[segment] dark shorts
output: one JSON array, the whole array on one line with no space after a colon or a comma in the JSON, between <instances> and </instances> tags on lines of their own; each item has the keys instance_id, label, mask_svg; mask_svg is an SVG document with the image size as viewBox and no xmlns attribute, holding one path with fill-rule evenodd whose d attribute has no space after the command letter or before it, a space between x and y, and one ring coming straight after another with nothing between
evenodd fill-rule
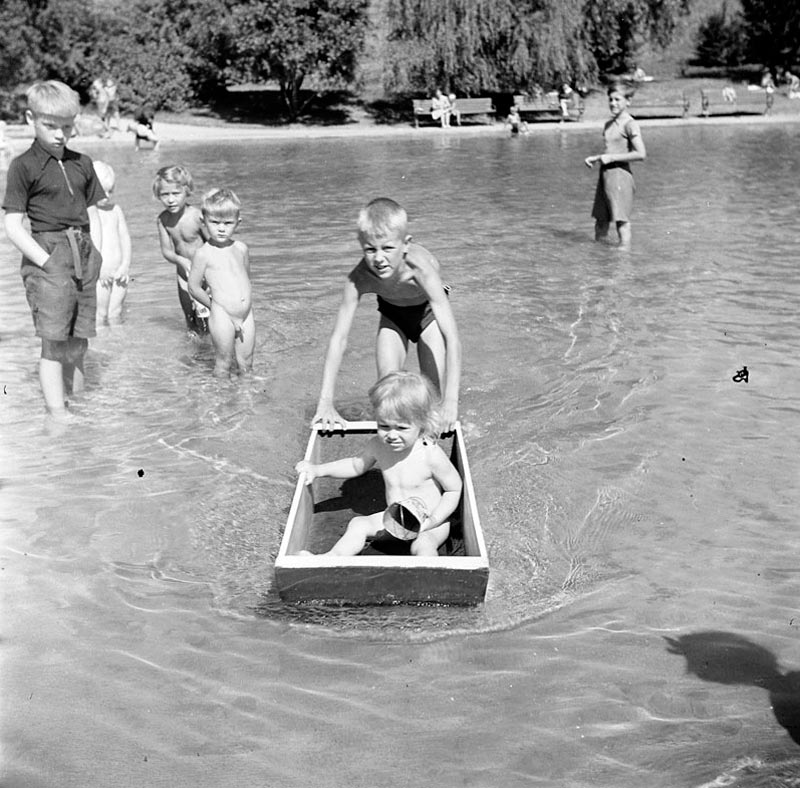
<instances>
[{"instance_id":1,"label":"dark shorts","mask_svg":"<svg viewBox=\"0 0 800 788\"><path fill-rule=\"evenodd\" d=\"M79 230L74 233L75 247L71 245L66 231L33 233L33 239L51 255L42 268L26 258L22 260L21 273L37 336L54 341L62 341L72 338L88 338L96 336L96 284L101 264L101 256L91 241L88 231ZM80 283L76 274L75 252L77 253L80 272Z\"/></svg>"},{"instance_id":2,"label":"dark shorts","mask_svg":"<svg viewBox=\"0 0 800 788\"><path fill-rule=\"evenodd\" d=\"M391 320L407 339L416 343L427 326L434 322L435 318L429 302L410 306L399 306L390 303L378 296L378 310L380 314Z\"/></svg>"},{"instance_id":3,"label":"dark shorts","mask_svg":"<svg viewBox=\"0 0 800 788\"><path fill-rule=\"evenodd\" d=\"M592 213L592 217L602 223L621 222L628 222L632 213L634 189L634 182L632 174L628 168L617 166L603 168L600 173L597 185Z\"/></svg>"}]
</instances>

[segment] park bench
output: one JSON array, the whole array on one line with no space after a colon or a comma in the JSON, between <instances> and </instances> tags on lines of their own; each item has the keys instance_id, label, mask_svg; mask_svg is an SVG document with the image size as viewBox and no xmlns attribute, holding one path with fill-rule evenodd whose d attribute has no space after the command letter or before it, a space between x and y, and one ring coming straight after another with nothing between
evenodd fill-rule
<instances>
[{"instance_id":1,"label":"park bench","mask_svg":"<svg viewBox=\"0 0 800 788\"><path fill-rule=\"evenodd\" d=\"M559 121L564 120L577 121L581 120L585 109L583 100L577 93L573 93L573 97L569 102L566 117L562 113L562 109L557 94L548 94L538 99L534 99L524 95L515 95L513 100L522 120L527 122L548 121Z\"/></svg>"},{"instance_id":2,"label":"park bench","mask_svg":"<svg viewBox=\"0 0 800 788\"><path fill-rule=\"evenodd\" d=\"M644 96L640 102L635 96L631 99L629 110L632 115L638 119L651 118L674 117L678 116L684 118L689 115L690 101L686 93L682 91L681 96L669 97L655 101L648 102Z\"/></svg>"},{"instance_id":3,"label":"park bench","mask_svg":"<svg viewBox=\"0 0 800 788\"><path fill-rule=\"evenodd\" d=\"M456 98L452 111L452 115L460 126L463 116L484 116L488 117L496 113L491 98ZM433 122L440 123L432 118L431 99L412 99L413 106L415 126L419 127L420 119L429 119Z\"/></svg>"},{"instance_id":4,"label":"park bench","mask_svg":"<svg viewBox=\"0 0 800 788\"><path fill-rule=\"evenodd\" d=\"M730 98L726 99L724 93L720 91L718 98L709 90L701 89L701 114L705 117L712 115L737 114L756 114L769 115L774 103L774 93L766 90L751 91L747 90L736 90L730 87Z\"/></svg>"}]
</instances>

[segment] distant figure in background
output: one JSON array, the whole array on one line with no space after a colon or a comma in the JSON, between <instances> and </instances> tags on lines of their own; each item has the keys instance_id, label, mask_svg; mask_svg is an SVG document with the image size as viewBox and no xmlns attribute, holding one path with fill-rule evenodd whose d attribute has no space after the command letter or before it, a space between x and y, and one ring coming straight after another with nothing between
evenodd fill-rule
<instances>
[{"instance_id":1,"label":"distant figure in background","mask_svg":"<svg viewBox=\"0 0 800 788\"><path fill-rule=\"evenodd\" d=\"M722 90L722 94L723 100L727 103L736 103L737 99L736 91L734 87L730 85L726 85Z\"/></svg>"},{"instance_id":2,"label":"distant figure in background","mask_svg":"<svg viewBox=\"0 0 800 788\"><path fill-rule=\"evenodd\" d=\"M525 134L528 133L528 124L521 119L519 109L516 105L512 105L504 125L508 126L512 135L521 133Z\"/></svg>"},{"instance_id":3,"label":"distant figure in background","mask_svg":"<svg viewBox=\"0 0 800 788\"><path fill-rule=\"evenodd\" d=\"M437 88L431 102L431 113L434 120L440 120L442 128L450 125L452 107L449 98L442 93L441 89Z\"/></svg>"},{"instance_id":4,"label":"distant figure in background","mask_svg":"<svg viewBox=\"0 0 800 788\"><path fill-rule=\"evenodd\" d=\"M451 92L448 96L449 103L450 101L451 115L455 118L458 125L462 124L461 123L461 114L456 105L456 94Z\"/></svg>"},{"instance_id":5,"label":"distant figure in background","mask_svg":"<svg viewBox=\"0 0 800 788\"><path fill-rule=\"evenodd\" d=\"M158 147L159 141L153 129L153 123L155 114L153 109L149 105L145 104L137 108L134 117L135 149L139 150L142 142L149 142L153 144L154 149Z\"/></svg>"},{"instance_id":6,"label":"distant figure in background","mask_svg":"<svg viewBox=\"0 0 800 788\"><path fill-rule=\"evenodd\" d=\"M109 103L103 79L97 77L91 84L89 92L97 111L97 115L103 126L103 136L108 135L108 127L105 120L108 110Z\"/></svg>"},{"instance_id":7,"label":"distant figure in background","mask_svg":"<svg viewBox=\"0 0 800 788\"><path fill-rule=\"evenodd\" d=\"M562 85L558 93L558 99L561 110L562 120L568 120L570 107L572 105L573 97L573 90L569 84L565 82Z\"/></svg>"},{"instance_id":8,"label":"distant figure in background","mask_svg":"<svg viewBox=\"0 0 800 788\"><path fill-rule=\"evenodd\" d=\"M106 112L102 119L106 126L111 130L120 130L120 114L117 84L109 74L103 77L103 84L107 101Z\"/></svg>"},{"instance_id":9,"label":"distant figure in background","mask_svg":"<svg viewBox=\"0 0 800 788\"><path fill-rule=\"evenodd\" d=\"M800 77L797 76L787 71L785 77L786 81L789 85L789 99L796 99L800 98Z\"/></svg>"},{"instance_id":10,"label":"distant figure in background","mask_svg":"<svg viewBox=\"0 0 800 788\"><path fill-rule=\"evenodd\" d=\"M595 223L595 241L607 241L611 221L616 224L620 249L630 248L631 237L630 216L633 204L634 182L629 162L645 160L646 152L638 124L628 111L631 95L630 89L620 82L609 86L608 97L611 117L604 126L603 134L605 147L603 154L590 156L585 159L585 164L591 168L595 162L600 162L601 166L592 213Z\"/></svg>"},{"instance_id":11,"label":"distant figure in background","mask_svg":"<svg viewBox=\"0 0 800 788\"><path fill-rule=\"evenodd\" d=\"M641 66L636 66L633 73L633 80L637 82L648 82L653 81L653 76L648 76L644 70Z\"/></svg>"},{"instance_id":12,"label":"distant figure in background","mask_svg":"<svg viewBox=\"0 0 800 788\"><path fill-rule=\"evenodd\" d=\"M765 69L763 73L760 85L762 88L768 92L774 92L775 88L775 83L771 73L768 69Z\"/></svg>"},{"instance_id":13,"label":"distant figure in background","mask_svg":"<svg viewBox=\"0 0 800 788\"><path fill-rule=\"evenodd\" d=\"M120 320L129 282L129 272L132 254L131 240L126 221L120 206L112 200L115 183L115 173L111 166L101 161L93 161L94 169L98 179L108 197L97 204L102 231L101 247L102 263L97 283L97 325L103 325L109 322Z\"/></svg>"}]
</instances>

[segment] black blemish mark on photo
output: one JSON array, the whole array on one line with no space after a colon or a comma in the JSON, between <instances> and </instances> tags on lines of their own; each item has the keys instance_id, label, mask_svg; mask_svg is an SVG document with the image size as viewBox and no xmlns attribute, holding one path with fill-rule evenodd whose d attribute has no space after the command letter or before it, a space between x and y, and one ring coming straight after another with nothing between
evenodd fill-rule
<instances>
[{"instance_id":1,"label":"black blemish mark on photo","mask_svg":"<svg viewBox=\"0 0 800 788\"><path fill-rule=\"evenodd\" d=\"M141 478L144 476L144 470L142 469L140 469L136 472L140 479Z\"/></svg>"},{"instance_id":2,"label":"black blemish mark on photo","mask_svg":"<svg viewBox=\"0 0 800 788\"><path fill-rule=\"evenodd\" d=\"M743 381L747 383L749 380L749 373L747 367L743 366L742 370L738 370L732 379L734 383L738 383Z\"/></svg>"}]
</instances>

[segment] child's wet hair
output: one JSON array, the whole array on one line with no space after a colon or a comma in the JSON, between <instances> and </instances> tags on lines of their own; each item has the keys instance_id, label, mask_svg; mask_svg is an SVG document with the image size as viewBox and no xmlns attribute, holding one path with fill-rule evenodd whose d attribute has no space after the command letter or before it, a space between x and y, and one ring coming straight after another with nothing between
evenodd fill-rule
<instances>
[{"instance_id":1,"label":"child's wet hair","mask_svg":"<svg viewBox=\"0 0 800 788\"><path fill-rule=\"evenodd\" d=\"M204 216L238 216L240 209L241 203L237 195L231 190L227 188L214 188L205 193L202 198L201 205L201 209Z\"/></svg>"},{"instance_id":2,"label":"child's wet hair","mask_svg":"<svg viewBox=\"0 0 800 788\"><path fill-rule=\"evenodd\" d=\"M388 237L396 235L405 238L408 219L406 211L396 202L388 198L376 198L367 204L359 213L357 224L359 237Z\"/></svg>"},{"instance_id":3,"label":"child's wet hair","mask_svg":"<svg viewBox=\"0 0 800 788\"><path fill-rule=\"evenodd\" d=\"M416 373L402 370L389 373L374 384L369 391L369 396L375 418L378 422L395 419L399 421L411 424L419 428L423 436L435 441L439 433L439 419L438 410L439 398L430 380Z\"/></svg>"},{"instance_id":4,"label":"child's wet hair","mask_svg":"<svg viewBox=\"0 0 800 788\"><path fill-rule=\"evenodd\" d=\"M183 186L188 194L192 192L194 187L193 179L189 170L181 165L171 165L160 168L155 176L152 187L155 197L158 199L160 187L163 182L175 184Z\"/></svg>"},{"instance_id":5,"label":"child's wet hair","mask_svg":"<svg viewBox=\"0 0 800 788\"><path fill-rule=\"evenodd\" d=\"M115 173L112 167L103 161L97 160L92 162L97 178L107 195L112 192L115 184Z\"/></svg>"},{"instance_id":6,"label":"child's wet hair","mask_svg":"<svg viewBox=\"0 0 800 788\"><path fill-rule=\"evenodd\" d=\"M78 94L71 88L62 82L54 80L35 82L26 92L27 104L28 109L35 115L46 115L56 117L74 117L80 112L80 100Z\"/></svg>"}]
</instances>

